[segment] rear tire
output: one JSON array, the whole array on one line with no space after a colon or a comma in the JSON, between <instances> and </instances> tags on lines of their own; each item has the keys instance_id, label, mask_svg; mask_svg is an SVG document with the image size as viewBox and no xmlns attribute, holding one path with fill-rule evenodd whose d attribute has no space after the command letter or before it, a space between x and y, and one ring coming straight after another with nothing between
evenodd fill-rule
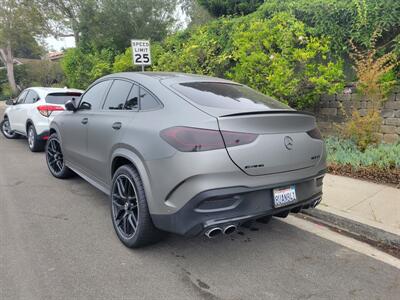
<instances>
[{"instance_id":1,"label":"rear tire","mask_svg":"<svg viewBox=\"0 0 400 300\"><path fill-rule=\"evenodd\" d=\"M39 139L34 126L33 125L29 125L27 131L27 136L29 148L32 152L41 152L44 150L45 146L45 142Z\"/></svg>"},{"instance_id":2,"label":"rear tire","mask_svg":"<svg viewBox=\"0 0 400 300\"><path fill-rule=\"evenodd\" d=\"M59 140L57 134L53 133L49 138L46 144L45 148L46 156L46 160L49 170L53 176L59 179L65 179L70 177L74 175L73 171L68 168L65 164L61 148L61 145Z\"/></svg>"},{"instance_id":3,"label":"rear tire","mask_svg":"<svg viewBox=\"0 0 400 300\"><path fill-rule=\"evenodd\" d=\"M128 248L139 248L157 242L161 239L161 233L153 224L149 211L146 197L142 181L137 171L130 165L124 165L117 169L113 177L110 196L111 214L113 225L117 235L121 242Z\"/></svg>"},{"instance_id":4,"label":"rear tire","mask_svg":"<svg viewBox=\"0 0 400 300\"><path fill-rule=\"evenodd\" d=\"M17 139L21 136L10 129L10 123L8 119L9 118L5 118L0 124L0 129L5 138L10 139Z\"/></svg>"}]
</instances>

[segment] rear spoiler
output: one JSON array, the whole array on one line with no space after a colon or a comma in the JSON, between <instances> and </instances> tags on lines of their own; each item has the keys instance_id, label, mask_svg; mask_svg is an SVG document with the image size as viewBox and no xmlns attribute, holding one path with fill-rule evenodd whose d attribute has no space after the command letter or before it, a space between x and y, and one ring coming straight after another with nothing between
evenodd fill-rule
<instances>
[{"instance_id":1,"label":"rear spoiler","mask_svg":"<svg viewBox=\"0 0 400 300\"><path fill-rule=\"evenodd\" d=\"M273 114L296 114L307 115L315 117L315 116L313 113L301 111L291 110L266 110L264 111L254 111L246 112L236 113L225 115L220 116L221 118L224 117L243 116L248 115Z\"/></svg>"}]
</instances>

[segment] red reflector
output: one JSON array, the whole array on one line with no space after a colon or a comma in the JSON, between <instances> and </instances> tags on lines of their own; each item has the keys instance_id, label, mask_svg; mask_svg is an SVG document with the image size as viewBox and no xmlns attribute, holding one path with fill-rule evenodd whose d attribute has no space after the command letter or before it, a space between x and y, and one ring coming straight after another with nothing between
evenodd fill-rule
<instances>
[{"instance_id":1,"label":"red reflector","mask_svg":"<svg viewBox=\"0 0 400 300\"><path fill-rule=\"evenodd\" d=\"M219 130L204 129L188 127L170 127L172 128L165 129L160 132L161 137L168 143L176 149L183 152L193 152L206 151L220 149L225 149L225 143L227 147L239 146L253 142L257 138L256 134L241 133L235 132L222 131L222 135Z\"/></svg>"},{"instance_id":2,"label":"red reflector","mask_svg":"<svg viewBox=\"0 0 400 300\"><path fill-rule=\"evenodd\" d=\"M43 135L42 140L48 140L49 136L44 136Z\"/></svg>"},{"instance_id":3,"label":"red reflector","mask_svg":"<svg viewBox=\"0 0 400 300\"><path fill-rule=\"evenodd\" d=\"M48 117L50 116L52 112L57 111L64 111L64 108L60 106L52 105L41 105L37 107L37 108L40 114L46 117Z\"/></svg>"}]
</instances>

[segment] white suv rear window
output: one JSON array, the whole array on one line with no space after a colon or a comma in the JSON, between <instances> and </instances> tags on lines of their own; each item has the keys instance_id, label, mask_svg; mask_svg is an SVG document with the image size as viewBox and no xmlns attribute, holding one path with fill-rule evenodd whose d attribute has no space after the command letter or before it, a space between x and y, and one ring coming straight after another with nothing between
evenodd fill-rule
<instances>
[{"instance_id":1,"label":"white suv rear window","mask_svg":"<svg viewBox=\"0 0 400 300\"><path fill-rule=\"evenodd\" d=\"M46 103L63 105L68 101L70 100L79 98L81 95L81 93L73 92L70 92L66 93L52 93L47 95L45 99Z\"/></svg>"}]
</instances>

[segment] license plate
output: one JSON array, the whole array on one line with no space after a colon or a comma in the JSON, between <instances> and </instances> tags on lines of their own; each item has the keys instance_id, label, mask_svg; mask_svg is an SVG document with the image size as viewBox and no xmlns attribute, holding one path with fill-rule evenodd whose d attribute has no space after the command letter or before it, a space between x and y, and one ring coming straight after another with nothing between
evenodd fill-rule
<instances>
[{"instance_id":1,"label":"license plate","mask_svg":"<svg viewBox=\"0 0 400 300\"><path fill-rule=\"evenodd\" d=\"M274 207L276 208L285 206L293 203L297 201L295 187L294 185L288 187L282 188L273 189Z\"/></svg>"}]
</instances>

